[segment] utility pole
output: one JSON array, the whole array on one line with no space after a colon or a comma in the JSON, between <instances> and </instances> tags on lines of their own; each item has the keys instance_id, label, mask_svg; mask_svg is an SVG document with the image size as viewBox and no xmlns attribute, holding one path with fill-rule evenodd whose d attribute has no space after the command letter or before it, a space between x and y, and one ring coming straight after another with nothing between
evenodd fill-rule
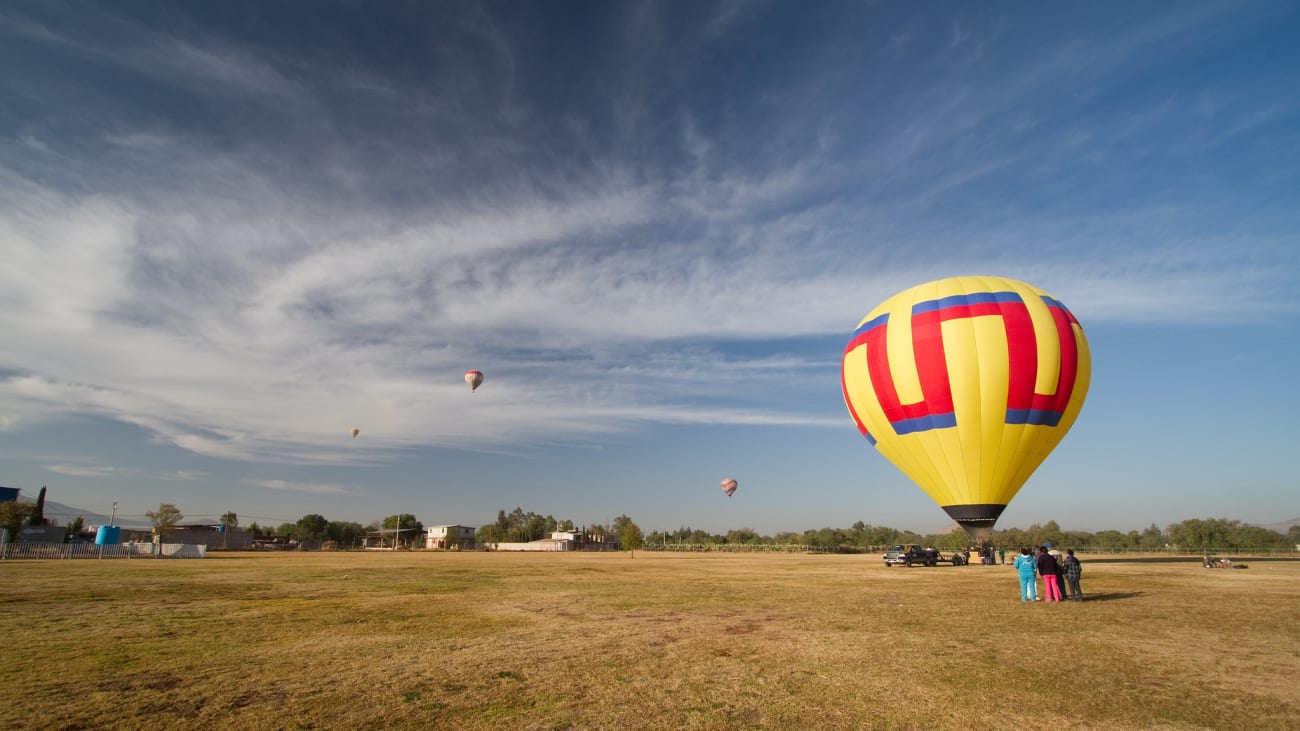
<instances>
[{"instance_id":1,"label":"utility pole","mask_svg":"<svg viewBox=\"0 0 1300 731\"><path fill-rule=\"evenodd\" d=\"M115 500L112 505L112 513L110 519L110 525L115 525L115 516L118 504Z\"/></svg>"}]
</instances>

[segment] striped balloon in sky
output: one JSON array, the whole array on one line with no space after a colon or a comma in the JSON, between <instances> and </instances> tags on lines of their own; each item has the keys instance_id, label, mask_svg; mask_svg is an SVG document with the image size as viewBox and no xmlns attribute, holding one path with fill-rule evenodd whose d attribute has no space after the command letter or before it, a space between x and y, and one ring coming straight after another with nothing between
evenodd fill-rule
<instances>
[{"instance_id":1,"label":"striped balloon in sky","mask_svg":"<svg viewBox=\"0 0 1300 731\"><path fill-rule=\"evenodd\" d=\"M861 321L845 349L842 362L842 388L848 410L864 436L976 538L984 538L1012 498L1075 422L1087 393L1091 371L1090 352L1081 326L1065 305L1040 289L1016 280L987 276L961 276L934 281L905 290L880 304Z\"/></svg>"},{"instance_id":2,"label":"striped balloon in sky","mask_svg":"<svg viewBox=\"0 0 1300 731\"><path fill-rule=\"evenodd\" d=\"M738 482L733 478L727 478L721 481L721 489L729 498L735 493L738 488Z\"/></svg>"}]
</instances>

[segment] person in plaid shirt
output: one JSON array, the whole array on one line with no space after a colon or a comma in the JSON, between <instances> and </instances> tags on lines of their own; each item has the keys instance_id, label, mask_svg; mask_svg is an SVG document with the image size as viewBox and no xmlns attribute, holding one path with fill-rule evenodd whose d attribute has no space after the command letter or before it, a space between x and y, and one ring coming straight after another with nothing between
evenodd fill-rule
<instances>
[{"instance_id":1,"label":"person in plaid shirt","mask_svg":"<svg viewBox=\"0 0 1300 731\"><path fill-rule=\"evenodd\" d=\"M1067 549L1067 554L1064 560L1064 575L1069 587L1069 600L1082 601L1083 599L1079 583L1081 575L1081 562L1075 557L1073 549Z\"/></svg>"}]
</instances>

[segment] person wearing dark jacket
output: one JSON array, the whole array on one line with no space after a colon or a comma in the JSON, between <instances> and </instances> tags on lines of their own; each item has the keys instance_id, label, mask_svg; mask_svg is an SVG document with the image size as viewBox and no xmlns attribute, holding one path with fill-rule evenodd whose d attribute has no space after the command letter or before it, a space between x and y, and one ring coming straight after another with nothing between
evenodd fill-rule
<instances>
[{"instance_id":1,"label":"person wearing dark jacket","mask_svg":"<svg viewBox=\"0 0 1300 731\"><path fill-rule=\"evenodd\" d=\"M1081 562L1075 557L1073 549L1067 549L1067 554L1063 561L1064 565L1064 575L1069 587L1069 599L1076 601L1083 601L1080 585L1081 569Z\"/></svg>"},{"instance_id":2,"label":"person wearing dark jacket","mask_svg":"<svg viewBox=\"0 0 1300 731\"><path fill-rule=\"evenodd\" d=\"M1045 601L1050 602L1059 602L1061 598L1057 575L1058 567L1055 558L1048 553L1047 547L1041 547L1037 562L1038 571L1043 580L1044 585Z\"/></svg>"},{"instance_id":3,"label":"person wearing dark jacket","mask_svg":"<svg viewBox=\"0 0 1300 731\"><path fill-rule=\"evenodd\" d=\"M1048 550L1048 554L1052 556L1056 563L1057 569L1057 586L1061 593L1061 600L1069 599L1064 573L1064 568L1063 555L1053 544L1049 542L1044 544Z\"/></svg>"}]
</instances>

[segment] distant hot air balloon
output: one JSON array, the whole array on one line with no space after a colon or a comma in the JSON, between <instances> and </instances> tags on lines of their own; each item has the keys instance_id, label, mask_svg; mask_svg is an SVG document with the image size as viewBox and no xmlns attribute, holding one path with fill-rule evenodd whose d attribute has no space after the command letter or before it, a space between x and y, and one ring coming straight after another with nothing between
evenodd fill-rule
<instances>
[{"instance_id":1,"label":"distant hot air balloon","mask_svg":"<svg viewBox=\"0 0 1300 731\"><path fill-rule=\"evenodd\" d=\"M352 428L350 432L353 438L357 437L360 431L358 428Z\"/></svg>"},{"instance_id":2,"label":"distant hot air balloon","mask_svg":"<svg viewBox=\"0 0 1300 731\"><path fill-rule=\"evenodd\" d=\"M733 478L727 478L721 481L721 489L729 498L735 493L738 488L738 482Z\"/></svg>"},{"instance_id":3,"label":"distant hot air balloon","mask_svg":"<svg viewBox=\"0 0 1300 731\"><path fill-rule=\"evenodd\" d=\"M484 379L483 374L477 370L468 370L465 375L465 381L470 387L472 392L476 390L482 383Z\"/></svg>"},{"instance_id":4,"label":"distant hot air balloon","mask_svg":"<svg viewBox=\"0 0 1300 731\"><path fill-rule=\"evenodd\" d=\"M842 385L846 406L862 434L975 538L985 539L1005 507L1076 420L1090 385L1091 359L1085 336L1077 320L1061 302L1029 284L1001 277L961 276L918 285L886 300L863 319L843 352Z\"/></svg>"}]
</instances>

